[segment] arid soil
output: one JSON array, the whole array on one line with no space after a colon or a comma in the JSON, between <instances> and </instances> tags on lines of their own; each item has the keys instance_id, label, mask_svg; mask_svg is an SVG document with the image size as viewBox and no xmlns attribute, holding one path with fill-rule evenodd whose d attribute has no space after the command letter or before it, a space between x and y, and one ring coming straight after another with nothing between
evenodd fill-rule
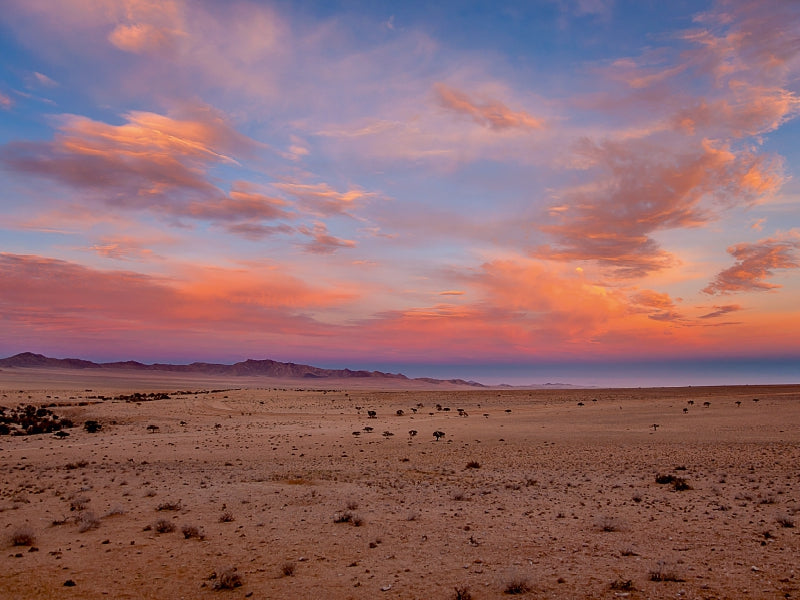
<instances>
[{"instance_id":1,"label":"arid soil","mask_svg":"<svg viewBox=\"0 0 800 600\"><path fill-rule=\"evenodd\" d=\"M130 378L16 369L0 372L0 407L45 406L76 424L62 440L52 434L0 436L0 598L326 598L502 598L515 591L532 598L800 598L800 386L584 390L435 389L392 390L346 389L331 381L210 380L170 377ZM124 399L135 393L167 392L169 399ZM83 429L87 419L102 425L95 434Z\"/></svg>"}]
</instances>

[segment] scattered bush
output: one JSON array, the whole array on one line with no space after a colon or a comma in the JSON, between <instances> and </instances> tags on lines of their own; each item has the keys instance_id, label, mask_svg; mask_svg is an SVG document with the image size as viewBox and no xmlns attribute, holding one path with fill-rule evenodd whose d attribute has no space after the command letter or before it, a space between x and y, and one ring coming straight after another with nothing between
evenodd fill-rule
<instances>
[{"instance_id":1,"label":"scattered bush","mask_svg":"<svg viewBox=\"0 0 800 600\"><path fill-rule=\"evenodd\" d=\"M348 523L352 522L353 514L349 511L344 511L346 512L336 513L333 519L335 523Z\"/></svg>"},{"instance_id":2,"label":"scattered bush","mask_svg":"<svg viewBox=\"0 0 800 600\"><path fill-rule=\"evenodd\" d=\"M234 566L223 571L219 574L213 573L211 578L216 580L212 586L215 591L216 590L234 589L243 585L242 579L236 571Z\"/></svg>"},{"instance_id":3,"label":"scattered bush","mask_svg":"<svg viewBox=\"0 0 800 600\"><path fill-rule=\"evenodd\" d=\"M174 502L169 501L161 503L157 506L156 511L177 511L181 510L182 506L180 501Z\"/></svg>"},{"instance_id":4,"label":"scattered bush","mask_svg":"<svg viewBox=\"0 0 800 600\"><path fill-rule=\"evenodd\" d=\"M621 525L620 521L616 518L608 515L603 515L596 520L595 524L601 531L608 532L613 532L621 530Z\"/></svg>"},{"instance_id":5,"label":"scattered bush","mask_svg":"<svg viewBox=\"0 0 800 600\"><path fill-rule=\"evenodd\" d=\"M788 528L793 528L795 525L794 521L787 513L782 513L776 516L776 521L781 527Z\"/></svg>"},{"instance_id":6,"label":"scattered bush","mask_svg":"<svg viewBox=\"0 0 800 600\"><path fill-rule=\"evenodd\" d=\"M19 527L13 531L10 537L11 546L32 546L35 544L36 540L35 534L33 528L28 525L24 525Z\"/></svg>"},{"instance_id":7,"label":"scattered bush","mask_svg":"<svg viewBox=\"0 0 800 600\"><path fill-rule=\"evenodd\" d=\"M527 579L524 577L516 575L510 578L506 583L502 593L512 595L528 593L531 589L530 585Z\"/></svg>"},{"instance_id":8,"label":"scattered bush","mask_svg":"<svg viewBox=\"0 0 800 600\"><path fill-rule=\"evenodd\" d=\"M439 441L440 438L445 437L445 432L439 431L438 430L433 432L433 435L436 439L436 441Z\"/></svg>"},{"instance_id":9,"label":"scattered bush","mask_svg":"<svg viewBox=\"0 0 800 600\"><path fill-rule=\"evenodd\" d=\"M479 462L477 461L470 461L466 464L465 468L470 469L477 469L481 466Z\"/></svg>"},{"instance_id":10,"label":"scattered bush","mask_svg":"<svg viewBox=\"0 0 800 600\"><path fill-rule=\"evenodd\" d=\"M193 525L183 525L181 529L181 533L183 534L185 539L190 539L195 538L201 540L205 540L205 535L201 528Z\"/></svg>"},{"instance_id":11,"label":"scattered bush","mask_svg":"<svg viewBox=\"0 0 800 600\"><path fill-rule=\"evenodd\" d=\"M169 533L174 532L176 528L174 524L170 521L166 519L160 519L153 525L153 529L158 533Z\"/></svg>"},{"instance_id":12,"label":"scattered bush","mask_svg":"<svg viewBox=\"0 0 800 600\"><path fill-rule=\"evenodd\" d=\"M233 522L235 519L234 515L229 511L226 511L221 514L219 518L219 522L222 523Z\"/></svg>"},{"instance_id":13,"label":"scattered bush","mask_svg":"<svg viewBox=\"0 0 800 600\"><path fill-rule=\"evenodd\" d=\"M472 598L471 594L467 586L455 586L455 591L454 600L471 600Z\"/></svg>"},{"instance_id":14,"label":"scattered bush","mask_svg":"<svg viewBox=\"0 0 800 600\"><path fill-rule=\"evenodd\" d=\"M285 562L282 566L281 570L283 575L287 577L293 576L296 568L295 562Z\"/></svg>"},{"instance_id":15,"label":"scattered bush","mask_svg":"<svg viewBox=\"0 0 800 600\"><path fill-rule=\"evenodd\" d=\"M96 433L102 429L102 424L95 420L87 420L84 424L84 429L89 433Z\"/></svg>"},{"instance_id":16,"label":"scattered bush","mask_svg":"<svg viewBox=\"0 0 800 600\"><path fill-rule=\"evenodd\" d=\"M94 513L90 511L86 511L79 515L76 520L78 527L78 531L82 533L98 528L100 525L100 520L95 517Z\"/></svg>"},{"instance_id":17,"label":"scattered bush","mask_svg":"<svg viewBox=\"0 0 800 600\"><path fill-rule=\"evenodd\" d=\"M676 571L669 566L663 561L659 561L654 569L649 572L649 580L655 582L680 582L684 581L677 573Z\"/></svg>"},{"instance_id":18,"label":"scattered bush","mask_svg":"<svg viewBox=\"0 0 800 600\"><path fill-rule=\"evenodd\" d=\"M636 589L633 584L632 580L627 580L617 579L612 581L610 585L610 590L625 591L633 591Z\"/></svg>"}]
</instances>

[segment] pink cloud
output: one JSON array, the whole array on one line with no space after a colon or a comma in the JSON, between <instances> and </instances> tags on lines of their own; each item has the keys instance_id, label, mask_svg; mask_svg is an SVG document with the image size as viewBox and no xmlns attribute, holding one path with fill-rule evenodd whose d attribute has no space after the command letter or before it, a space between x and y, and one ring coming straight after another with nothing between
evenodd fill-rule
<instances>
[{"instance_id":1,"label":"pink cloud","mask_svg":"<svg viewBox=\"0 0 800 600\"><path fill-rule=\"evenodd\" d=\"M116 208L151 211L167 217L189 218L223 224L230 231L250 237L260 237L274 231L287 232L289 226L264 223L295 218L290 201L263 194L259 188L245 181L234 181L227 195L214 184L209 174L209 168L222 163L237 164L236 156L252 156L259 145L236 131L221 114L207 107L187 106L180 116L167 116L144 112L129 112L123 125L112 125L73 115L60 117L58 133L51 142L13 142L0 149L0 159L19 174L45 177L79 191L92 193L88 199Z\"/></svg>"},{"instance_id":2,"label":"pink cloud","mask_svg":"<svg viewBox=\"0 0 800 600\"><path fill-rule=\"evenodd\" d=\"M555 238L556 244L542 246L534 251L537 256L554 260L592 260L609 269L615 276L623 278L638 277L664 269L675 263L675 258L651 237L653 233L664 229L696 227L707 223L714 217L707 199L716 198L727 203L747 203L775 190L782 181L779 164L764 157L733 153L726 148L718 148L706 141L697 149L680 152L639 141L594 143L585 140L577 151L596 175L593 182L561 194L560 203L550 209L550 217L556 223L541 225L541 230Z\"/></svg>"},{"instance_id":3,"label":"pink cloud","mask_svg":"<svg viewBox=\"0 0 800 600\"><path fill-rule=\"evenodd\" d=\"M165 28L160 28L148 23L136 23L132 24L120 24L110 33L108 39L113 45L122 50L135 53L150 53L162 55L175 53L181 32Z\"/></svg>"},{"instance_id":4,"label":"pink cloud","mask_svg":"<svg viewBox=\"0 0 800 600\"><path fill-rule=\"evenodd\" d=\"M13 102L10 97L0 91L0 108L9 109L13 106Z\"/></svg>"},{"instance_id":5,"label":"pink cloud","mask_svg":"<svg viewBox=\"0 0 800 600\"><path fill-rule=\"evenodd\" d=\"M315 223L312 228L304 227L299 227L298 231L310 237L311 241L305 244L304 247L308 252L315 254L331 254L342 248L352 248L356 246L356 242L354 241L335 237L329 234L326 226L322 223Z\"/></svg>"},{"instance_id":6,"label":"pink cloud","mask_svg":"<svg viewBox=\"0 0 800 600\"><path fill-rule=\"evenodd\" d=\"M274 187L293 197L304 207L318 216L346 215L351 216L351 211L369 199L374 198L376 194L355 188L342 192L334 190L331 186L325 183L310 184L292 183L275 183Z\"/></svg>"},{"instance_id":7,"label":"pink cloud","mask_svg":"<svg viewBox=\"0 0 800 600\"><path fill-rule=\"evenodd\" d=\"M773 290L781 286L769 283L765 279L774 275L775 269L793 269L800 268L797 253L800 243L795 239L786 239L768 238L755 243L740 243L728 248L728 252L736 259L736 263L731 267L720 272L715 278L703 291L708 294L723 294L737 292Z\"/></svg>"},{"instance_id":8,"label":"pink cloud","mask_svg":"<svg viewBox=\"0 0 800 600\"><path fill-rule=\"evenodd\" d=\"M434 85L434 91L440 104L445 108L471 117L476 123L495 130L514 129L538 129L543 127L543 122L533 117L524 111L513 111L498 100L486 98L479 103L463 92L440 82Z\"/></svg>"},{"instance_id":9,"label":"pink cloud","mask_svg":"<svg viewBox=\"0 0 800 600\"><path fill-rule=\"evenodd\" d=\"M254 266L239 270L194 266L184 268L179 275L168 278L150 276L132 272L98 270L65 261L37 256L1 253L0 258L0 296L3 300L2 320L5 331L16 330L25 340L73 336L102 347L120 340L128 340L144 351L152 351L152 335L159 335L159 344L167 342L185 350L188 340L201 339L218 343L228 336L250 338L254 336L262 341L274 335L285 335L287 341L330 334L335 330L302 313L342 304L354 298L358 292L351 286L339 283L326 287L309 285L273 268L258 268Z\"/></svg>"},{"instance_id":10,"label":"pink cloud","mask_svg":"<svg viewBox=\"0 0 800 600\"><path fill-rule=\"evenodd\" d=\"M158 260L163 260L163 257L157 254L151 249L146 247L145 243L140 239L132 237L119 236L121 237L105 237L89 248L101 256L109 259L126 261L131 260L143 261Z\"/></svg>"},{"instance_id":11,"label":"pink cloud","mask_svg":"<svg viewBox=\"0 0 800 600\"><path fill-rule=\"evenodd\" d=\"M731 305L713 306L713 311L702 315L697 318L701 319L712 319L742 310L741 306L737 304L729 304Z\"/></svg>"}]
</instances>

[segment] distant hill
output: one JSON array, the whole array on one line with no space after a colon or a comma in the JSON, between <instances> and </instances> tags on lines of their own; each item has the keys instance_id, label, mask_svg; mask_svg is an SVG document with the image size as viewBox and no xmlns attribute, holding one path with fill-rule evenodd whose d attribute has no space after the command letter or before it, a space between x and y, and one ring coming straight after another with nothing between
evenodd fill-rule
<instances>
[{"instance_id":1,"label":"distant hill","mask_svg":"<svg viewBox=\"0 0 800 600\"><path fill-rule=\"evenodd\" d=\"M0 360L0 368L38 368L78 370L93 369L172 372L177 373L194 373L221 376L259 376L276 378L311 379L361 378L401 380L416 381L401 374L395 374L376 371L341 369L325 369L308 365L280 362L266 359L262 360L249 359L229 365L224 364L197 362L185 365L165 364L160 363L146 364L134 361L99 363L73 358L59 359L29 352L25 352ZM442 380L422 377L419 381L436 384L453 384L477 387L486 387L476 382L457 379Z\"/></svg>"}]
</instances>

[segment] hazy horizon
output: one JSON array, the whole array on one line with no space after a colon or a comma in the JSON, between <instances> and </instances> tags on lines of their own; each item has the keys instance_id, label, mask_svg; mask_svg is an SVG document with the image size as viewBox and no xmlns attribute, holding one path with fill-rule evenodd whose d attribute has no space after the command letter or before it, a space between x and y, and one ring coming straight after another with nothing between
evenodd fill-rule
<instances>
[{"instance_id":1,"label":"hazy horizon","mask_svg":"<svg viewBox=\"0 0 800 600\"><path fill-rule=\"evenodd\" d=\"M273 360L278 362L302 364L328 369L346 369L400 373L410 378L461 379L491 386L506 384L516 386L530 386L552 384L599 387L670 387L732 385L800 384L800 359L792 357L713 359L677 359L654 361L643 360L622 362L590 361L567 363L542 362L521 364L473 363L457 364L376 362L367 360L350 362L304 360L299 358L287 359L269 355L244 357L239 359L177 358L157 359L122 357L55 356L33 351L49 358L87 360L98 363L118 362L133 360L145 364L167 364L184 365L194 363L232 364L246 360Z\"/></svg>"}]
</instances>

